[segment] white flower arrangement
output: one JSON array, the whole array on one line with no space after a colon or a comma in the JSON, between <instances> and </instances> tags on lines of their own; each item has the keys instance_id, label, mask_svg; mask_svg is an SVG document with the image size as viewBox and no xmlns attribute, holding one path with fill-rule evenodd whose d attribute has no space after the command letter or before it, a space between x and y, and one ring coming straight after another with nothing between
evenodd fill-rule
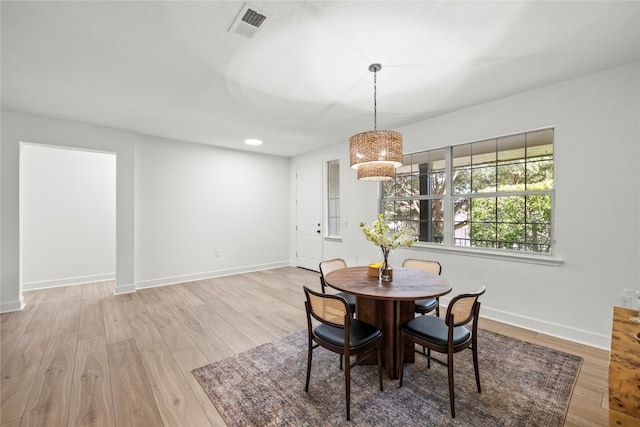
<instances>
[{"instance_id":1,"label":"white flower arrangement","mask_svg":"<svg viewBox=\"0 0 640 427\"><path fill-rule=\"evenodd\" d=\"M388 253L388 250L406 246L407 247L411 246L418 240L413 236L412 236L409 230L403 229L399 229L392 231L390 226L384 219L383 214L379 214L377 220L372 223L371 227L369 227L363 222L360 223L360 227L365 235L366 239L381 247L383 251Z\"/></svg>"},{"instance_id":2,"label":"white flower arrangement","mask_svg":"<svg viewBox=\"0 0 640 427\"><path fill-rule=\"evenodd\" d=\"M394 232L384 218L383 214L379 214L377 220L372 223L371 227L367 227L365 223L361 222L360 226L367 239L380 247L383 255L383 262L379 269L379 274L380 280L387 282L392 281L392 270L389 264L389 256L391 249L403 246L412 246L417 240L408 230L399 228Z\"/></svg>"}]
</instances>

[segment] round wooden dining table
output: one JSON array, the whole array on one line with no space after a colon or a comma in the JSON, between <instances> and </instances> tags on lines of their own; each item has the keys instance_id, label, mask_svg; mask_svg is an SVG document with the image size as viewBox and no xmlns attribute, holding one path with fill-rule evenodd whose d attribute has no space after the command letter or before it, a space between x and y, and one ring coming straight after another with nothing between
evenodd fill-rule
<instances>
[{"instance_id":1,"label":"round wooden dining table","mask_svg":"<svg viewBox=\"0 0 640 427\"><path fill-rule=\"evenodd\" d=\"M393 268L393 280L389 282L382 281L378 278L368 275L368 266L358 266L333 271L325 276L325 282L334 289L351 294L356 295L356 317L360 320L377 326L383 333L382 363L390 378L395 379L399 377L400 362L400 326L415 316L415 300L439 297L448 294L452 289L450 282L445 277L420 270L404 268ZM405 363L413 363L415 356L414 352L406 352ZM372 356L362 363L376 363Z\"/></svg>"}]
</instances>

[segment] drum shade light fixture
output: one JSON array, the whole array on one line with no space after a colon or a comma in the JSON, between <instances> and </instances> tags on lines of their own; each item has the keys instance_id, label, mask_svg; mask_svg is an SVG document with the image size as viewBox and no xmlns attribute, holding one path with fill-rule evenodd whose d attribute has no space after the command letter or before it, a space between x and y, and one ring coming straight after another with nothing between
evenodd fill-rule
<instances>
[{"instance_id":1,"label":"drum shade light fixture","mask_svg":"<svg viewBox=\"0 0 640 427\"><path fill-rule=\"evenodd\" d=\"M385 181L394 178L395 168L402 165L403 149L402 135L398 132L387 130L377 130L377 72L381 70L381 64L376 63L369 66L369 71L374 72L374 130L363 132L353 136L349 139L350 145L350 164L352 168L357 169L358 180L371 181Z\"/></svg>"},{"instance_id":2,"label":"drum shade light fixture","mask_svg":"<svg viewBox=\"0 0 640 427\"><path fill-rule=\"evenodd\" d=\"M382 181L389 180L393 178L395 173L395 168L393 164L387 163L372 163L363 164L358 166L357 171L357 179L363 181Z\"/></svg>"}]
</instances>

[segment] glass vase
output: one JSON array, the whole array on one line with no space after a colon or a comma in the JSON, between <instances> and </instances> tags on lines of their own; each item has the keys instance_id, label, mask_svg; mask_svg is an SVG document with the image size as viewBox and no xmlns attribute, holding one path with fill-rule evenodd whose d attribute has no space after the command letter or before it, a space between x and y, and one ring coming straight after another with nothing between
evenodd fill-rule
<instances>
[{"instance_id":1,"label":"glass vase","mask_svg":"<svg viewBox=\"0 0 640 427\"><path fill-rule=\"evenodd\" d=\"M380 280L384 282L388 282L392 281L393 277L393 270L390 261L390 256L391 252L390 248L381 247L382 255L383 258L379 276Z\"/></svg>"},{"instance_id":2,"label":"glass vase","mask_svg":"<svg viewBox=\"0 0 640 427\"><path fill-rule=\"evenodd\" d=\"M629 295L630 295L636 300L636 304L632 304L631 306L637 305L637 312L633 316L629 318L629 320L636 323L640 323L640 289L630 288L625 288L625 292Z\"/></svg>"}]
</instances>

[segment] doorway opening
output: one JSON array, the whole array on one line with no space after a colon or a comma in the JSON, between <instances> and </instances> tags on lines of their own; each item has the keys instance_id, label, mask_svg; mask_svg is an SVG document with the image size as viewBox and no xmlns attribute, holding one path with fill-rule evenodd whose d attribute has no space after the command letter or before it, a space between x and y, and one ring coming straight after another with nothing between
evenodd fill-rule
<instances>
[{"instance_id":1,"label":"doorway opening","mask_svg":"<svg viewBox=\"0 0 640 427\"><path fill-rule=\"evenodd\" d=\"M30 290L79 284L110 281L115 285L116 269L116 154L112 153L32 143L21 143L20 155L20 293Z\"/></svg>"}]
</instances>

